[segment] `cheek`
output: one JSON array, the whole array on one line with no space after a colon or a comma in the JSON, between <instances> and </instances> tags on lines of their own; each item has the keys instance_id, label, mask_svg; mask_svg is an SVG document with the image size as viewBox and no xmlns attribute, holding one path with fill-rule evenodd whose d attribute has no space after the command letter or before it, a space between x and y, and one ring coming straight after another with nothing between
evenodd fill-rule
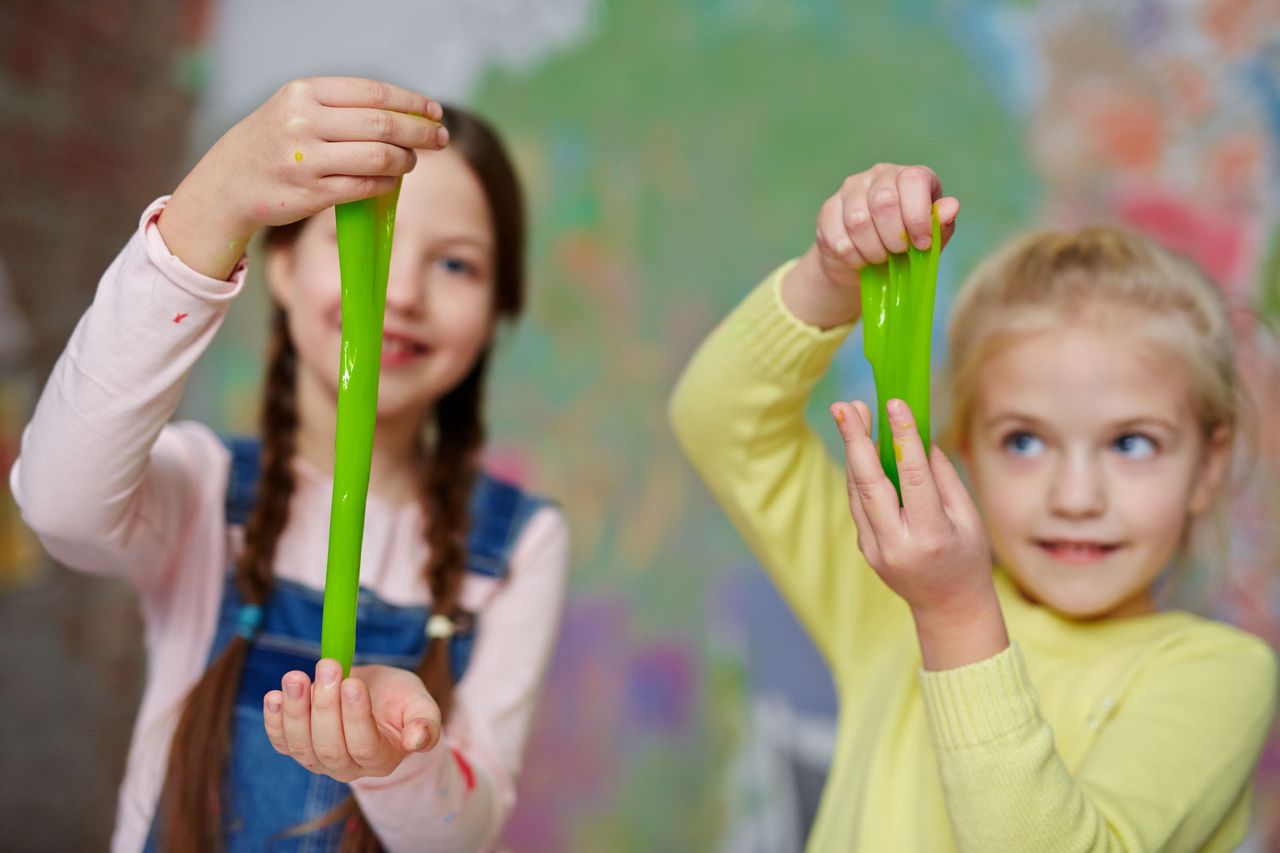
<instances>
[{"instance_id":1,"label":"cheek","mask_svg":"<svg viewBox=\"0 0 1280 853\"><path fill-rule=\"evenodd\" d=\"M1118 490L1113 503L1117 511L1125 520L1127 527L1137 535L1153 543L1166 541L1178 543L1189 518L1189 484L1181 476L1137 481L1131 480Z\"/></svg>"},{"instance_id":2,"label":"cheek","mask_svg":"<svg viewBox=\"0 0 1280 853\"><path fill-rule=\"evenodd\" d=\"M469 356L479 352L487 343L490 337L492 321L491 297L487 293L471 291L455 293L455 298L446 301L447 309L441 310L439 316L442 339L452 347Z\"/></svg>"},{"instance_id":3,"label":"cheek","mask_svg":"<svg viewBox=\"0 0 1280 853\"><path fill-rule=\"evenodd\" d=\"M988 459L986 463L980 462L972 477L974 485L973 496L981 513L993 547L999 559L1007 564L1012 562L1012 548L1027 541L1035 533L1040 511L1044 503L1042 478L1037 470L1020 463L1012 464L1002 459Z\"/></svg>"}]
</instances>

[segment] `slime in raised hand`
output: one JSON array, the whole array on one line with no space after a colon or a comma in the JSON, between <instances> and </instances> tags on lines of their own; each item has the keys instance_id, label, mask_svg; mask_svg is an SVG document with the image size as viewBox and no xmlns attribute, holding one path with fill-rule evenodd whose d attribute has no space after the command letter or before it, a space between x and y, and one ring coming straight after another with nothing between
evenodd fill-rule
<instances>
[{"instance_id":1,"label":"slime in raised hand","mask_svg":"<svg viewBox=\"0 0 1280 853\"><path fill-rule=\"evenodd\" d=\"M398 182L394 191L381 196L337 205L336 212L341 282L341 307L342 319L332 504L321 635L321 656L338 660L349 675L354 649L360 562L376 412L385 303L396 208L400 186Z\"/></svg>"},{"instance_id":2,"label":"slime in raised hand","mask_svg":"<svg viewBox=\"0 0 1280 853\"><path fill-rule=\"evenodd\" d=\"M929 399L930 395L930 350L933 311L941 238L937 204L932 214L932 238L929 250L921 250L909 243L906 254L891 254L885 263L861 269L861 293L864 330L864 352L872 367L878 402L877 426L879 450L882 466L902 499L892 435L888 427L886 401L896 398L905 400L914 415L925 451L930 447Z\"/></svg>"}]
</instances>

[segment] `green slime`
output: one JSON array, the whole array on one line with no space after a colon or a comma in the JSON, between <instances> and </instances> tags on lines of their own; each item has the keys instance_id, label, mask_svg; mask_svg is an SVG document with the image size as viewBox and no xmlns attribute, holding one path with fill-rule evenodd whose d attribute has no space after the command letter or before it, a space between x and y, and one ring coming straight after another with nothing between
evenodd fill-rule
<instances>
[{"instance_id":1,"label":"green slime","mask_svg":"<svg viewBox=\"0 0 1280 853\"><path fill-rule=\"evenodd\" d=\"M342 321L332 503L321 634L321 656L338 660L348 675L354 652L360 561L374 435L386 297L396 206L400 189L399 182L391 193L335 207L341 279L341 305Z\"/></svg>"},{"instance_id":2,"label":"green slime","mask_svg":"<svg viewBox=\"0 0 1280 853\"><path fill-rule=\"evenodd\" d=\"M909 242L906 253L891 254L885 263L867 266L861 270L861 294L864 331L864 352L871 365L878 398L878 415L875 419L881 464L902 499L892 434L888 426L886 406L888 399L903 399L912 410L925 451L930 447L930 352L933 314L939 253L941 248L940 225L936 204L932 213L932 238L929 250L920 250Z\"/></svg>"}]
</instances>

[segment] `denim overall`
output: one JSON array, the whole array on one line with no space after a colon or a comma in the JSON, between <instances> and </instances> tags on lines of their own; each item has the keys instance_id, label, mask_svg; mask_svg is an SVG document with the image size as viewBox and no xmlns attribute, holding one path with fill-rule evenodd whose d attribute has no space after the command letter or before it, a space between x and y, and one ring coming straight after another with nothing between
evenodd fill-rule
<instances>
[{"instance_id":1,"label":"denim overall","mask_svg":"<svg viewBox=\"0 0 1280 853\"><path fill-rule=\"evenodd\" d=\"M325 815L349 795L349 786L324 775L313 774L290 757L277 753L266 737L262 714L263 695L280 687L282 675L293 669L313 674L319 655L323 591L278 578L262 608L243 607L230 572L226 581L209 658L211 663L237 633L251 640L233 709L231 748L223 795L223 846L226 851L276 851L296 853L338 850L344 827L338 822L301 834L289 831ZM482 473L478 476L470 501L471 526L467 547L467 572L500 580L506 578L511 550L526 522L546 501ZM354 664L386 664L415 670L425 651L429 606L394 606L361 586L358 597ZM260 442L255 438L228 440L232 454L225 508L227 525L244 525L252 510L259 473ZM455 634L450 638L449 656L454 683L465 674L476 635L476 617L455 617ZM149 853L158 849L156 820L145 848Z\"/></svg>"}]
</instances>

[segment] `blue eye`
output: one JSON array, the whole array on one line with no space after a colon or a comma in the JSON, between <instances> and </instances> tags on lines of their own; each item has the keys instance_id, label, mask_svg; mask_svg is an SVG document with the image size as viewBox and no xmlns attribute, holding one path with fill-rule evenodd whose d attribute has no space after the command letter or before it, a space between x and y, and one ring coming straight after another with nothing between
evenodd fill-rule
<instances>
[{"instance_id":1,"label":"blue eye","mask_svg":"<svg viewBox=\"0 0 1280 853\"><path fill-rule=\"evenodd\" d=\"M1043 451L1045 446L1043 441L1033 433L1026 431L1017 431L1007 436L1002 442L1002 446L1015 455L1019 456L1028 457L1036 455Z\"/></svg>"},{"instance_id":2,"label":"blue eye","mask_svg":"<svg viewBox=\"0 0 1280 853\"><path fill-rule=\"evenodd\" d=\"M1129 433L1120 436L1113 441L1113 448L1129 459L1146 459L1154 455L1157 449L1155 442L1147 436L1135 433Z\"/></svg>"},{"instance_id":3,"label":"blue eye","mask_svg":"<svg viewBox=\"0 0 1280 853\"><path fill-rule=\"evenodd\" d=\"M457 257L446 257L441 259L441 263L448 272L456 274L467 275L473 275L475 272L473 265Z\"/></svg>"}]
</instances>

